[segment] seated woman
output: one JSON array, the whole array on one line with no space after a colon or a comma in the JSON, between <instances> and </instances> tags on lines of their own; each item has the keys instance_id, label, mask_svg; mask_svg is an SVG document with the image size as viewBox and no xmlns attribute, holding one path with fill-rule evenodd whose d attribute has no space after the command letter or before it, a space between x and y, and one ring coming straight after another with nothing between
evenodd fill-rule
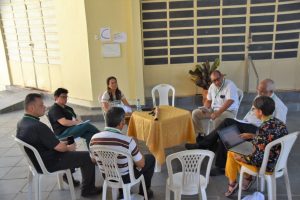
<instances>
[{"instance_id":1,"label":"seated woman","mask_svg":"<svg viewBox=\"0 0 300 200\"><path fill-rule=\"evenodd\" d=\"M118 88L117 80L115 77L111 76L112 77L108 77L106 81L107 85L107 91L105 91L101 98L101 102L103 111L106 112L108 111L110 107L115 106L119 106L123 108L126 113L126 115L130 115L130 114L132 111L130 106L123 93Z\"/></svg>"},{"instance_id":2,"label":"seated woman","mask_svg":"<svg viewBox=\"0 0 300 200\"><path fill-rule=\"evenodd\" d=\"M255 115L263 122L257 131L256 135L248 133L242 133L241 137L245 139L252 139L253 147L253 153L248 156L237 154L233 152L229 151L227 155L227 160L225 170L226 175L229 180L228 189L224 196L228 197L230 196L238 189L237 176L241 166L244 166L256 172L261 165L263 160L265 147L271 142L288 134L288 132L285 124L281 121L276 118L272 117L272 112L273 114L275 108L275 104L272 98L265 96L261 96L256 98L253 104L254 108ZM266 172L273 172L276 163L280 152L280 144L271 149L268 162ZM255 181L253 177L245 173L242 188L243 190L247 190L251 185Z\"/></svg>"}]
</instances>

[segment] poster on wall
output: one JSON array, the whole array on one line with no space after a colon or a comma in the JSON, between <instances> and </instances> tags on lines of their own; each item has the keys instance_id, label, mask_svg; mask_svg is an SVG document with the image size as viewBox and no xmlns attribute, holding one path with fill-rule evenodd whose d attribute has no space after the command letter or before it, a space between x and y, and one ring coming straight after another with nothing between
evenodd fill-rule
<instances>
[{"instance_id":1,"label":"poster on wall","mask_svg":"<svg viewBox=\"0 0 300 200\"><path fill-rule=\"evenodd\" d=\"M100 40L103 41L110 41L111 39L111 29L108 27L104 27L100 29Z\"/></svg>"},{"instance_id":2,"label":"poster on wall","mask_svg":"<svg viewBox=\"0 0 300 200\"><path fill-rule=\"evenodd\" d=\"M103 44L102 47L102 56L105 57L119 57L121 56L121 52L120 45L119 43L114 43L110 44Z\"/></svg>"},{"instance_id":3,"label":"poster on wall","mask_svg":"<svg viewBox=\"0 0 300 200\"><path fill-rule=\"evenodd\" d=\"M114 33L113 36L113 41L116 43L125 43L127 40L127 34L124 32L117 32L119 33Z\"/></svg>"}]
</instances>

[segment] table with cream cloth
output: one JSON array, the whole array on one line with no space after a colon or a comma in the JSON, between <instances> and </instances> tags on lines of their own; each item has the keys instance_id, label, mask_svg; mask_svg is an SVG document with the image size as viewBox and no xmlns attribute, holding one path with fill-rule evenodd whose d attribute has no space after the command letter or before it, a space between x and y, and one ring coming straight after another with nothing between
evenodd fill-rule
<instances>
[{"instance_id":1,"label":"table with cream cloth","mask_svg":"<svg viewBox=\"0 0 300 200\"><path fill-rule=\"evenodd\" d=\"M165 153L164 149L167 148L182 144L187 142L191 143L195 143L195 134L191 116L191 114L189 111L174 107L170 106L159 106L159 116L158 121L154 120L154 116L149 115L149 111L145 112L137 112L132 113L129 124L128 129L128 136L133 136L140 140L145 141L150 151L155 157L159 164L163 164L165 161Z\"/></svg>"}]
</instances>

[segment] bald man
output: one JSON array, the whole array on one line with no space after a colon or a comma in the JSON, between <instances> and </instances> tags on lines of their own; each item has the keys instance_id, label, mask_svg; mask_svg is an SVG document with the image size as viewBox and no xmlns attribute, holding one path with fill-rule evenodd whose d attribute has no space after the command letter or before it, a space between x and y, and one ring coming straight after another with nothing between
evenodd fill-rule
<instances>
[{"instance_id":1,"label":"bald man","mask_svg":"<svg viewBox=\"0 0 300 200\"><path fill-rule=\"evenodd\" d=\"M209 119L213 120L213 127L217 127L224 119L229 118L235 118L239 105L238 94L236 85L230 80L224 78L224 75L220 71L216 70L211 73L210 78L212 82L208 90L207 100L204 104L204 106L197 109L193 110L192 115L193 122L196 133L203 136L205 136L203 126L205 121L206 123Z\"/></svg>"},{"instance_id":2,"label":"bald man","mask_svg":"<svg viewBox=\"0 0 300 200\"><path fill-rule=\"evenodd\" d=\"M218 131L224 128L232 125L236 125L239 129L241 133L255 134L259 126L261 125L262 121L255 116L253 109L253 106L251 108L244 118L244 119L238 121L230 118L226 119L214 130L210 134L206 136L195 144L186 144L186 149L210 149L216 151L216 160L215 164L216 168L212 169L211 175L219 175L223 173L227 158L227 151L223 143L219 140ZM274 81L270 79L263 79L259 84L257 90L258 95L255 98L259 96L269 96L274 100L275 104L275 110L273 116L278 119L285 123L286 121L286 117L288 109L280 99L274 94L275 86Z\"/></svg>"}]
</instances>

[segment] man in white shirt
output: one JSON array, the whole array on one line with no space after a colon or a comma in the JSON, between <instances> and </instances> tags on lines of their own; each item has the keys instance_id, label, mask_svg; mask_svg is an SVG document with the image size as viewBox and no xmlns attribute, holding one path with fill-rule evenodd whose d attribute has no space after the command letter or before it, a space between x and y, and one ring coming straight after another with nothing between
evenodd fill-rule
<instances>
[{"instance_id":1,"label":"man in white shirt","mask_svg":"<svg viewBox=\"0 0 300 200\"><path fill-rule=\"evenodd\" d=\"M119 107L112 107L107 111L106 116L106 121L107 127L101 132L94 135L91 140L90 147L95 146L103 146L108 147L114 150L117 150L125 152L131 155L134 162L134 173L136 177L139 177L142 173L144 177L147 193L149 199L153 197L153 191L150 189L151 185L151 181L154 171L155 163L155 159L153 155L149 154L143 156L139 150L137 143L134 138L124 135L121 132L125 124L125 113L123 109ZM120 174L122 175L122 179L125 184L130 182L128 163L127 158L118 158L118 163ZM140 184L139 194L143 195L143 190ZM122 198L123 194L121 189L118 198ZM104 170L100 166L100 170L105 177Z\"/></svg>"},{"instance_id":2,"label":"man in white shirt","mask_svg":"<svg viewBox=\"0 0 300 200\"><path fill-rule=\"evenodd\" d=\"M215 164L216 168L212 169L212 175L217 175L222 174L224 168L226 163L227 157L227 151L221 140L219 140L218 131L224 128L232 125L236 125L239 129L241 133L254 134L256 133L258 127L261 125L262 121L258 119L255 115L252 106L246 115L243 120L237 120L228 118L223 121L219 126L208 135L204 137L200 140L198 140L196 144L186 144L186 149L206 149L208 148L216 152L216 160ZM286 121L286 117L288 109L287 108L282 101L278 98L274 92L275 90L275 85L273 80L269 79L263 79L259 84L257 90L258 95L255 98L259 96L269 96L274 100L275 104L275 110L273 116L278 119L285 123Z\"/></svg>"},{"instance_id":3,"label":"man in white shirt","mask_svg":"<svg viewBox=\"0 0 300 200\"><path fill-rule=\"evenodd\" d=\"M224 119L229 118L235 118L239 105L238 94L236 85L230 80L225 79L223 74L220 71L216 70L211 73L210 78L212 83L208 90L207 101L205 102L203 107L193 110L192 115L193 122L195 130L195 132L201 134L199 135L204 135L203 122L207 122L207 119L213 119L213 127L217 127Z\"/></svg>"}]
</instances>

